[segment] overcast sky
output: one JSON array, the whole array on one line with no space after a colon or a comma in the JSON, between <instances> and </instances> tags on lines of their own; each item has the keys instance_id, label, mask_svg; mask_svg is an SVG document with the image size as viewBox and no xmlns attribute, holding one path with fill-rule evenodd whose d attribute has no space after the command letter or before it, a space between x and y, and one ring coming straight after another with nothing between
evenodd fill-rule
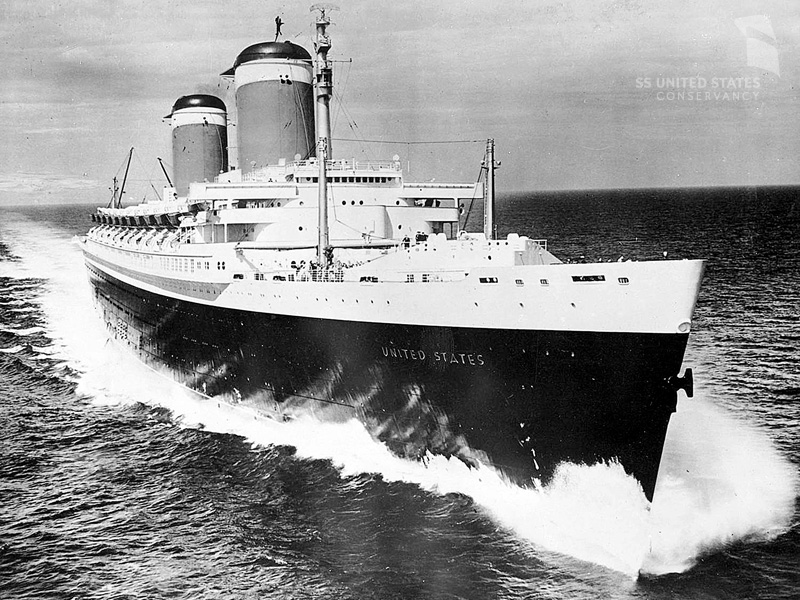
<instances>
[{"instance_id":1,"label":"overcast sky","mask_svg":"<svg viewBox=\"0 0 800 600\"><path fill-rule=\"evenodd\" d=\"M349 62L336 63L335 82L343 107L334 102L335 137L388 141L382 144L336 142L335 154L380 159L399 154L411 169L407 178L475 181L483 144L411 146L397 142L495 139L502 166L497 187L509 191L585 188L800 184L800 6L796 0L402 0L342 0L332 16L333 59ZM281 15L285 37L310 49L313 18L306 3L257 0L2 0L0 7L0 116L4 129L0 141L0 202L107 201L109 181L119 171L129 147L136 147L130 199L140 199L165 183L155 158L171 159L169 124L161 119L179 96L200 91L227 94L217 78L247 45L274 38L274 17ZM680 87L667 89L664 78L679 78Z\"/></svg>"}]
</instances>

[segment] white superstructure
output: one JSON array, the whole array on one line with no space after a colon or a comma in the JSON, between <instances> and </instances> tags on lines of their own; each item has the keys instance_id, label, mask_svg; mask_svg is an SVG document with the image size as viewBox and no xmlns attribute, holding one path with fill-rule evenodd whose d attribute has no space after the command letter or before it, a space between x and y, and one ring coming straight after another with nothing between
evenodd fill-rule
<instances>
[{"instance_id":1,"label":"white superstructure","mask_svg":"<svg viewBox=\"0 0 800 600\"><path fill-rule=\"evenodd\" d=\"M676 261L564 264L547 250L546 242L511 234L504 240L491 240L480 234L458 232L460 205L482 195L474 185L404 183L398 162L362 163L332 160L328 166L330 230L333 261L326 269L316 264L318 200L315 159L260 170L237 182L229 173L213 183L193 183L189 197L175 202L146 204L122 209L100 209L97 214L108 223L95 226L85 239L89 258L124 282L179 299L265 313L334 319L481 328L677 333L687 333L702 271L702 261ZM130 227L121 222L159 221L169 214L180 215L176 227Z\"/></svg>"}]
</instances>

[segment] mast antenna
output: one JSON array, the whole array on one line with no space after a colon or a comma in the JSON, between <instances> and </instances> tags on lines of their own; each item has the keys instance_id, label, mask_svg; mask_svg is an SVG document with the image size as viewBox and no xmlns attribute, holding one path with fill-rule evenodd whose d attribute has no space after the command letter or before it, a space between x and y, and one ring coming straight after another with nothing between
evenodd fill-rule
<instances>
[{"instance_id":1,"label":"mast antenna","mask_svg":"<svg viewBox=\"0 0 800 600\"><path fill-rule=\"evenodd\" d=\"M327 17L327 12L338 11L341 9L338 5L331 3L315 3L310 8L310 12L320 11L320 19L327 19L327 22L330 23L329 17Z\"/></svg>"},{"instance_id":2,"label":"mast antenna","mask_svg":"<svg viewBox=\"0 0 800 600\"><path fill-rule=\"evenodd\" d=\"M332 252L330 245L327 211L328 197L326 162L332 156L331 147L330 101L333 89L332 65L328 59L327 54L331 47L331 42L326 30L330 23L328 12L340 9L336 5L324 3L311 5L310 12L320 11L316 21L316 36L314 44L316 53L315 70L316 117L317 161L319 166L318 187L318 232L317 261L323 269L331 262Z\"/></svg>"}]
</instances>

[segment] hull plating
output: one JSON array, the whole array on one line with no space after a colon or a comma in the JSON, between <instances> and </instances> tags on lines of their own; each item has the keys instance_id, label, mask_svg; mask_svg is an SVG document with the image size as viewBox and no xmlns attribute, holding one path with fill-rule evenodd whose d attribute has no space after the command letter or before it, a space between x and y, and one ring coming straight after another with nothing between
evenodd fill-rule
<instances>
[{"instance_id":1,"label":"hull plating","mask_svg":"<svg viewBox=\"0 0 800 600\"><path fill-rule=\"evenodd\" d=\"M561 461L588 463L616 459L641 482L648 499L652 499L667 427L676 402L676 392L665 381L679 372L688 335L496 330L366 323L260 314L181 301L134 288L89 265L96 301L110 330L151 366L167 366L177 380L197 391L248 403L276 417L309 410L326 419L359 418L375 436L399 454L417 459L427 452L456 456L468 462L487 461L524 486L536 478L546 482Z\"/></svg>"}]
</instances>

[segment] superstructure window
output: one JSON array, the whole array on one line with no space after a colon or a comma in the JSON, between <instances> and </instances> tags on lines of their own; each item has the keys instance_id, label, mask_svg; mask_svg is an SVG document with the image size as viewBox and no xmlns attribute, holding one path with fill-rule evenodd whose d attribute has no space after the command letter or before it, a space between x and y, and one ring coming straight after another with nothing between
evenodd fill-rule
<instances>
[{"instance_id":1,"label":"superstructure window","mask_svg":"<svg viewBox=\"0 0 800 600\"><path fill-rule=\"evenodd\" d=\"M629 284L629 278L625 277L619 277L618 280L619 283L623 285L625 285Z\"/></svg>"},{"instance_id":2,"label":"superstructure window","mask_svg":"<svg viewBox=\"0 0 800 600\"><path fill-rule=\"evenodd\" d=\"M601 282L605 281L605 275L581 275L579 276L572 276L572 282Z\"/></svg>"},{"instance_id":3,"label":"superstructure window","mask_svg":"<svg viewBox=\"0 0 800 600\"><path fill-rule=\"evenodd\" d=\"M479 277L479 282L483 284L494 284L498 283L498 278L496 277Z\"/></svg>"}]
</instances>

